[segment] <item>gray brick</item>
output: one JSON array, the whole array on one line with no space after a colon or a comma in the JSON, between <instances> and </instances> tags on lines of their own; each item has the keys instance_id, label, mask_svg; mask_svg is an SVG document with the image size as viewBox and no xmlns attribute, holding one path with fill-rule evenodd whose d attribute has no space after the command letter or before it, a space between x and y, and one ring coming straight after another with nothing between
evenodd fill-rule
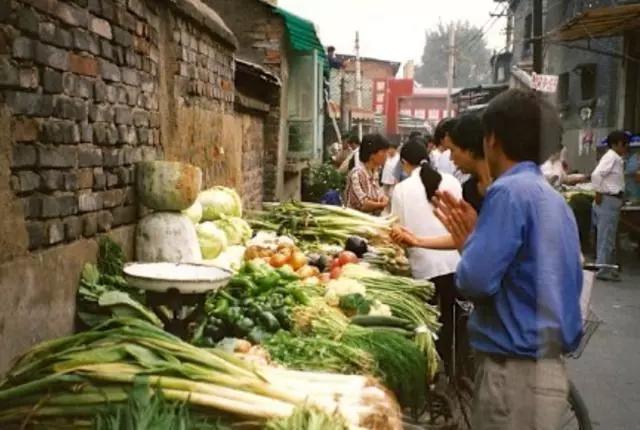
<instances>
[{"instance_id":1,"label":"gray brick","mask_svg":"<svg viewBox=\"0 0 640 430\"><path fill-rule=\"evenodd\" d=\"M124 164L134 164L142 161L142 148L126 146L122 148L124 160Z\"/></svg>"},{"instance_id":2,"label":"gray brick","mask_svg":"<svg viewBox=\"0 0 640 430\"><path fill-rule=\"evenodd\" d=\"M137 211L136 206L132 205L128 206L117 207L113 211L113 226L116 227L122 225L135 223L137 220Z\"/></svg>"},{"instance_id":3,"label":"gray brick","mask_svg":"<svg viewBox=\"0 0 640 430\"><path fill-rule=\"evenodd\" d=\"M63 188L64 178L62 170L42 170L40 173L41 178L41 182L43 190L48 191L55 191L59 190Z\"/></svg>"},{"instance_id":4,"label":"gray brick","mask_svg":"<svg viewBox=\"0 0 640 430\"><path fill-rule=\"evenodd\" d=\"M53 220L46 223L45 226L46 234L47 238L46 243L49 245L53 245L62 242L64 239L64 226L61 220Z\"/></svg>"},{"instance_id":5,"label":"gray brick","mask_svg":"<svg viewBox=\"0 0 640 430\"><path fill-rule=\"evenodd\" d=\"M108 211L103 211L97 214L97 226L99 232L106 232L110 230L112 226L113 220L113 215Z\"/></svg>"},{"instance_id":6,"label":"gray brick","mask_svg":"<svg viewBox=\"0 0 640 430\"><path fill-rule=\"evenodd\" d=\"M99 55L100 53L100 49L99 38L96 34L89 33L89 52L93 54L94 55Z\"/></svg>"},{"instance_id":7,"label":"gray brick","mask_svg":"<svg viewBox=\"0 0 640 430\"><path fill-rule=\"evenodd\" d=\"M63 223L64 225L65 237L67 241L73 241L78 239L81 237L83 229L83 223L81 217L69 217L64 219Z\"/></svg>"},{"instance_id":8,"label":"gray brick","mask_svg":"<svg viewBox=\"0 0 640 430\"><path fill-rule=\"evenodd\" d=\"M6 22L10 18L12 11L13 7L12 6L12 2L9 0L0 0L0 22Z\"/></svg>"},{"instance_id":9,"label":"gray brick","mask_svg":"<svg viewBox=\"0 0 640 430\"><path fill-rule=\"evenodd\" d=\"M115 106L115 120L116 124L120 124L129 125L133 123L133 117L131 108L127 106Z\"/></svg>"},{"instance_id":10,"label":"gray brick","mask_svg":"<svg viewBox=\"0 0 640 430\"><path fill-rule=\"evenodd\" d=\"M77 155L77 148L70 146L41 146L38 150L38 161L40 167L52 167L56 168L75 167Z\"/></svg>"},{"instance_id":11,"label":"gray brick","mask_svg":"<svg viewBox=\"0 0 640 430\"><path fill-rule=\"evenodd\" d=\"M108 21L101 18L93 17L90 21L89 26L89 30L103 38L111 40L113 38L113 34L111 25Z\"/></svg>"},{"instance_id":12,"label":"gray brick","mask_svg":"<svg viewBox=\"0 0 640 430\"><path fill-rule=\"evenodd\" d=\"M78 184L78 188L83 189L89 189L93 187L93 169L89 168L84 168L77 171Z\"/></svg>"},{"instance_id":13,"label":"gray brick","mask_svg":"<svg viewBox=\"0 0 640 430\"><path fill-rule=\"evenodd\" d=\"M113 188L119 185L119 176L113 173L106 173L106 176L107 188ZM105 203L105 207L107 207L106 205Z\"/></svg>"},{"instance_id":14,"label":"gray brick","mask_svg":"<svg viewBox=\"0 0 640 430\"><path fill-rule=\"evenodd\" d=\"M126 205L130 205L135 203L137 199L135 188L136 187L127 187L125 188L124 189L124 200L125 200L124 204ZM132 177L135 177L135 175L132 170Z\"/></svg>"},{"instance_id":15,"label":"gray brick","mask_svg":"<svg viewBox=\"0 0 640 430\"><path fill-rule=\"evenodd\" d=\"M6 101L16 115L47 117L51 115L53 110L53 103L51 95L44 95L33 93L12 91L6 93Z\"/></svg>"},{"instance_id":16,"label":"gray brick","mask_svg":"<svg viewBox=\"0 0 640 430\"><path fill-rule=\"evenodd\" d=\"M43 196L42 201L42 212L41 214L43 218L53 218L57 217L61 215L61 209L60 202L58 198L54 196Z\"/></svg>"},{"instance_id":17,"label":"gray brick","mask_svg":"<svg viewBox=\"0 0 640 430\"><path fill-rule=\"evenodd\" d=\"M125 68L123 69L122 70L122 78L123 82L129 85L136 86L138 86L140 81L139 80L139 75L138 71L135 70L130 68Z\"/></svg>"},{"instance_id":18,"label":"gray brick","mask_svg":"<svg viewBox=\"0 0 640 430\"><path fill-rule=\"evenodd\" d=\"M77 97L80 97L85 99L89 99L93 97L93 83L90 78L82 77L78 77L76 83L73 95Z\"/></svg>"},{"instance_id":19,"label":"gray brick","mask_svg":"<svg viewBox=\"0 0 640 430\"><path fill-rule=\"evenodd\" d=\"M12 53L14 58L19 59L32 60L35 56L35 45L33 40L25 37L19 37L13 40L12 47Z\"/></svg>"},{"instance_id":20,"label":"gray brick","mask_svg":"<svg viewBox=\"0 0 640 430\"><path fill-rule=\"evenodd\" d=\"M138 135L138 143L143 145L147 145L151 142L150 137L150 132L149 128L145 127L140 127L137 129Z\"/></svg>"},{"instance_id":21,"label":"gray brick","mask_svg":"<svg viewBox=\"0 0 640 430\"><path fill-rule=\"evenodd\" d=\"M17 189L14 187L14 191L22 193L29 192L38 189L40 185L40 176L34 172L30 171L21 171L16 174L18 180L17 183Z\"/></svg>"},{"instance_id":22,"label":"gray brick","mask_svg":"<svg viewBox=\"0 0 640 430\"><path fill-rule=\"evenodd\" d=\"M94 212L103 208L103 202L101 193L89 192L83 192L78 195L78 208L80 212Z\"/></svg>"},{"instance_id":23,"label":"gray brick","mask_svg":"<svg viewBox=\"0 0 640 430\"><path fill-rule=\"evenodd\" d=\"M68 172L63 175L64 180L63 189L66 191L74 191L78 189L78 175L76 172L72 171Z\"/></svg>"},{"instance_id":24,"label":"gray brick","mask_svg":"<svg viewBox=\"0 0 640 430\"><path fill-rule=\"evenodd\" d=\"M45 230L43 222L32 221L26 223L26 227L29 239L28 246L30 251L39 248L46 244L46 237Z\"/></svg>"},{"instance_id":25,"label":"gray brick","mask_svg":"<svg viewBox=\"0 0 640 430\"><path fill-rule=\"evenodd\" d=\"M63 73L62 75L63 83L63 87L64 93L68 95L72 95L75 92L76 82L78 78L79 77L72 73Z\"/></svg>"},{"instance_id":26,"label":"gray brick","mask_svg":"<svg viewBox=\"0 0 640 430\"><path fill-rule=\"evenodd\" d=\"M93 104L90 108L89 113L89 117L92 122L113 122L114 118L114 109L112 105L106 104Z\"/></svg>"},{"instance_id":27,"label":"gray brick","mask_svg":"<svg viewBox=\"0 0 640 430\"><path fill-rule=\"evenodd\" d=\"M128 127L125 125L118 125L118 139L119 143L131 145L135 145L137 142L137 136L136 131L134 127Z\"/></svg>"},{"instance_id":28,"label":"gray brick","mask_svg":"<svg viewBox=\"0 0 640 430\"><path fill-rule=\"evenodd\" d=\"M125 166L114 169L115 174L118 176L118 182L122 185L128 185L132 184L134 180L133 173L133 167L123 167Z\"/></svg>"},{"instance_id":29,"label":"gray brick","mask_svg":"<svg viewBox=\"0 0 640 430\"><path fill-rule=\"evenodd\" d=\"M20 144L14 144L12 148L12 167L27 167L34 166L37 161L37 152L35 146Z\"/></svg>"},{"instance_id":30,"label":"gray brick","mask_svg":"<svg viewBox=\"0 0 640 430\"><path fill-rule=\"evenodd\" d=\"M26 89L36 89L39 85L39 75L37 69L29 67L19 69L19 87Z\"/></svg>"},{"instance_id":31,"label":"gray brick","mask_svg":"<svg viewBox=\"0 0 640 430\"><path fill-rule=\"evenodd\" d=\"M17 28L26 33L31 35L38 36L39 27L38 22L38 18L34 12L29 8L23 7L18 10L17 17Z\"/></svg>"},{"instance_id":32,"label":"gray brick","mask_svg":"<svg viewBox=\"0 0 640 430\"><path fill-rule=\"evenodd\" d=\"M130 106L136 106L139 94L139 90L137 87L127 86L125 89L127 96L127 104Z\"/></svg>"},{"instance_id":33,"label":"gray brick","mask_svg":"<svg viewBox=\"0 0 640 430\"><path fill-rule=\"evenodd\" d=\"M137 54L132 50L127 50L125 53L125 61L126 65L132 67L138 68L140 67L136 67L137 63Z\"/></svg>"},{"instance_id":34,"label":"gray brick","mask_svg":"<svg viewBox=\"0 0 640 430\"><path fill-rule=\"evenodd\" d=\"M72 29L73 46L76 50L83 51L90 51L91 43L90 37L89 33L85 30L77 28Z\"/></svg>"},{"instance_id":35,"label":"gray brick","mask_svg":"<svg viewBox=\"0 0 640 430\"><path fill-rule=\"evenodd\" d=\"M74 5L66 3L58 2L56 6L53 11L55 16L56 16L65 23L70 26L77 27L87 27L88 23L88 12L86 9L77 7Z\"/></svg>"},{"instance_id":36,"label":"gray brick","mask_svg":"<svg viewBox=\"0 0 640 430\"><path fill-rule=\"evenodd\" d=\"M40 40L45 41L52 43L55 38L56 29L56 25L51 22L40 22L38 26L38 35Z\"/></svg>"},{"instance_id":37,"label":"gray brick","mask_svg":"<svg viewBox=\"0 0 640 430\"><path fill-rule=\"evenodd\" d=\"M123 189L114 189L102 192L103 205L104 209L119 206L123 203L124 199L124 193ZM117 182L117 175L116 180Z\"/></svg>"},{"instance_id":38,"label":"gray brick","mask_svg":"<svg viewBox=\"0 0 640 430\"><path fill-rule=\"evenodd\" d=\"M93 237L97 232L97 221L98 213L90 213L82 216L83 228L83 235L86 237Z\"/></svg>"},{"instance_id":39,"label":"gray brick","mask_svg":"<svg viewBox=\"0 0 640 430\"><path fill-rule=\"evenodd\" d=\"M78 125L71 121L59 121L51 120L44 123L41 130L41 140L45 143L65 143L74 144L80 142L80 131Z\"/></svg>"},{"instance_id":40,"label":"gray brick","mask_svg":"<svg viewBox=\"0 0 640 430\"><path fill-rule=\"evenodd\" d=\"M147 111L140 109L134 109L133 112L133 121L134 125L138 127L145 126L149 126L149 114Z\"/></svg>"},{"instance_id":41,"label":"gray brick","mask_svg":"<svg viewBox=\"0 0 640 430\"><path fill-rule=\"evenodd\" d=\"M157 159L158 155L155 148L147 146L141 148L142 152L142 157L141 161L152 161Z\"/></svg>"},{"instance_id":42,"label":"gray brick","mask_svg":"<svg viewBox=\"0 0 640 430\"><path fill-rule=\"evenodd\" d=\"M121 81L121 77L120 70L117 65L106 60L100 59L99 62L99 67L102 78L108 81L119 82Z\"/></svg>"},{"instance_id":43,"label":"gray brick","mask_svg":"<svg viewBox=\"0 0 640 430\"><path fill-rule=\"evenodd\" d=\"M68 31L58 27L55 30L55 35L51 43L57 46L68 49L73 46L73 39L71 33Z\"/></svg>"},{"instance_id":44,"label":"gray brick","mask_svg":"<svg viewBox=\"0 0 640 430\"><path fill-rule=\"evenodd\" d=\"M0 87L6 86L9 87L17 86L20 81L19 77L19 73L16 67L6 58L0 58Z\"/></svg>"},{"instance_id":45,"label":"gray brick","mask_svg":"<svg viewBox=\"0 0 640 430\"><path fill-rule=\"evenodd\" d=\"M100 80L96 80L94 84L94 98L96 102L103 102L107 100L107 86L104 82Z\"/></svg>"},{"instance_id":46,"label":"gray brick","mask_svg":"<svg viewBox=\"0 0 640 430\"><path fill-rule=\"evenodd\" d=\"M101 11L101 9L100 0L88 0L88 7L89 11L95 14L99 14Z\"/></svg>"},{"instance_id":47,"label":"gray brick","mask_svg":"<svg viewBox=\"0 0 640 430\"><path fill-rule=\"evenodd\" d=\"M116 45L113 46L114 61L120 66L124 66L126 65L125 58L125 52L127 48L124 48L120 46Z\"/></svg>"},{"instance_id":48,"label":"gray brick","mask_svg":"<svg viewBox=\"0 0 640 430\"><path fill-rule=\"evenodd\" d=\"M81 142L86 143L92 143L93 141L93 128L91 124L87 122L84 123L80 125Z\"/></svg>"},{"instance_id":49,"label":"gray brick","mask_svg":"<svg viewBox=\"0 0 640 430\"><path fill-rule=\"evenodd\" d=\"M42 82L44 91L48 93L58 94L63 92L64 89L63 84L63 80L62 73L48 68L43 71L42 78Z\"/></svg>"},{"instance_id":50,"label":"gray brick","mask_svg":"<svg viewBox=\"0 0 640 430\"><path fill-rule=\"evenodd\" d=\"M98 166L102 164L103 160L102 153L101 149L93 146L87 145L82 145L78 147L78 167L89 167Z\"/></svg>"},{"instance_id":51,"label":"gray brick","mask_svg":"<svg viewBox=\"0 0 640 430\"><path fill-rule=\"evenodd\" d=\"M132 35L127 31L119 27L115 26L113 28L113 38L114 42L124 47L124 48L128 48L132 46L133 39Z\"/></svg>"},{"instance_id":52,"label":"gray brick","mask_svg":"<svg viewBox=\"0 0 640 430\"><path fill-rule=\"evenodd\" d=\"M106 123L97 123L93 124L94 138L95 143L101 145L113 145L117 144L118 140L118 134L116 126L112 123Z\"/></svg>"},{"instance_id":53,"label":"gray brick","mask_svg":"<svg viewBox=\"0 0 640 430\"><path fill-rule=\"evenodd\" d=\"M27 219L40 218L42 211L42 197L36 194L29 196L25 197L21 200L23 209L24 215Z\"/></svg>"},{"instance_id":54,"label":"gray brick","mask_svg":"<svg viewBox=\"0 0 640 430\"><path fill-rule=\"evenodd\" d=\"M159 128L160 126L160 114L157 112L151 112L149 122L151 127L154 128Z\"/></svg>"},{"instance_id":55,"label":"gray brick","mask_svg":"<svg viewBox=\"0 0 640 430\"><path fill-rule=\"evenodd\" d=\"M109 85L107 88L106 93L106 97L108 102L111 103L117 103L118 101L118 87L117 87L113 85Z\"/></svg>"},{"instance_id":56,"label":"gray brick","mask_svg":"<svg viewBox=\"0 0 640 430\"><path fill-rule=\"evenodd\" d=\"M35 53L35 61L40 64L56 69L64 71L68 70L68 51L63 50L52 46L41 43L37 43Z\"/></svg>"},{"instance_id":57,"label":"gray brick","mask_svg":"<svg viewBox=\"0 0 640 430\"><path fill-rule=\"evenodd\" d=\"M113 1L109 0L101 0L101 16L110 21L114 20L114 5Z\"/></svg>"},{"instance_id":58,"label":"gray brick","mask_svg":"<svg viewBox=\"0 0 640 430\"><path fill-rule=\"evenodd\" d=\"M77 121L86 121L88 118L88 111L87 102L81 99L62 96L55 96L56 98L54 105L54 115L60 118L76 120ZM78 142L79 140L79 132L78 134Z\"/></svg>"},{"instance_id":59,"label":"gray brick","mask_svg":"<svg viewBox=\"0 0 640 430\"><path fill-rule=\"evenodd\" d=\"M145 8L143 2L140 0L128 0L127 5L129 10L139 17L144 17L145 15Z\"/></svg>"},{"instance_id":60,"label":"gray brick","mask_svg":"<svg viewBox=\"0 0 640 430\"><path fill-rule=\"evenodd\" d=\"M113 48L113 46L110 41L105 39L101 39L100 42L100 52L101 56L102 56L109 60L114 61L115 59Z\"/></svg>"},{"instance_id":61,"label":"gray brick","mask_svg":"<svg viewBox=\"0 0 640 430\"><path fill-rule=\"evenodd\" d=\"M117 103L122 105L126 105L128 100L128 95L126 90L126 86L122 85L124 86L121 86L117 87Z\"/></svg>"},{"instance_id":62,"label":"gray brick","mask_svg":"<svg viewBox=\"0 0 640 430\"><path fill-rule=\"evenodd\" d=\"M93 189L96 190L104 190L106 187L106 176L102 168L100 167L94 169L93 176Z\"/></svg>"},{"instance_id":63,"label":"gray brick","mask_svg":"<svg viewBox=\"0 0 640 430\"><path fill-rule=\"evenodd\" d=\"M74 215L78 213L78 200L75 194L67 194L58 197L61 214L61 216L65 216Z\"/></svg>"},{"instance_id":64,"label":"gray brick","mask_svg":"<svg viewBox=\"0 0 640 430\"><path fill-rule=\"evenodd\" d=\"M103 162L104 166L108 167L112 167L119 166L124 164L124 152L119 149L105 149L103 152Z\"/></svg>"}]
</instances>

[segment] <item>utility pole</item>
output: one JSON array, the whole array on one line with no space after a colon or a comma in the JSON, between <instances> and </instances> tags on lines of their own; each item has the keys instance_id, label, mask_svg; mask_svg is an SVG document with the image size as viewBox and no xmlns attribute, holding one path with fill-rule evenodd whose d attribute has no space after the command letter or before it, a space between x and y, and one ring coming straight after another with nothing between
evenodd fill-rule
<instances>
[{"instance_id":1,"label":"utility pole","mask_svg":"<svg viewBox=\"0 0 640 430\"><path fill-rule=\"evenodd\" d=\"M449 50L448 48L449 56L448 63L447 86L447 94L446 111L448 117L452 117L452 92L454 80L455 62L455 28L453 23L450 23L449 28Z\"/></svg>"},{"instance_id":2,"label":"utility pole","mask_svg":"<svg viewBox=\"0 0 640 430\"><path fill-rule=\"evenodd\" d=\"M360 109L362 108L362 79L361 72L360 49L359 33L360 32L356 31L355 47L356 55L356 100L357 108ZM358 120L358 137L361 142L363 135L363 131L362 122Z\"/></svg>"},{"instance_id":3,"label":"utility pole","mask_svg":"<svg viewBox=\"0 0 640 430\"><path fill-rule=\"evenodd\" d=\"M533 23L533 71L538 74L543 74L543 43L542 39L543 25L543 4L542 0L533 0L533 17L532 15Z\"/></svg>"}]
</instances>

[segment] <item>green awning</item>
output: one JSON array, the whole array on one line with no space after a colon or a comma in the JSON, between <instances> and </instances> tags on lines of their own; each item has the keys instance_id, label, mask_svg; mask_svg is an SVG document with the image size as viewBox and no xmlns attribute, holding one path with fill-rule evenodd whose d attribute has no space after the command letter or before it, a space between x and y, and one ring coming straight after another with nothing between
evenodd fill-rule
<instances>
[{"instance_id":1,"label":"green awning","mask_svg":"<svg viewBox=\"0 0 640 430\"><path fill-rule=\"evenodd\" d=\"M284 20L291 46L294 51L304 52L317 51L320 59L326 67L327 63L325 50L318 37L314 23L291 13L283 9L275 7L275 12L281 16Z\"/></svg>"}]
</instances>

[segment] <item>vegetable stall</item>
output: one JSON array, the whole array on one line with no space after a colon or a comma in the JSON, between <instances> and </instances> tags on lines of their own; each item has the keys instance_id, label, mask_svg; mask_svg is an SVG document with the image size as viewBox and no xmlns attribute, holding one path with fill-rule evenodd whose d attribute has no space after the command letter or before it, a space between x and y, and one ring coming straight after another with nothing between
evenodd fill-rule
<instances>
[{"instance_id":1,"label":"vegetable stall","mask_svg":"<svg viewBox=\"0 0 640 430\"><path fill-rule=\"evenodd\" d=\"M0 382L0 428L85 429L109 430L166 428L186 429L268 428L276 430L401 429L403 414L423 409L428 385L440 364L433 341L438 328L438 309L428 304L434 292L433 284L408 278L405 253L388 238L393 218L377 218L342 208L296 202L265 204L262 211L244 214L236 191L217 186L188 197L176 192L187 171L197 179L198 172L177 163L155 162L141 170L152 177L138 177L138 192L154 212L139 222L136 246L136 262L125 264L121 249L106 237L100 241L98 263L84 266L77 295L77 313L80 329L76 334L38 344L21 356ZM168 263L176 270L216 270L226 276L219 287L208 289L197 306L185 302L177 306L156 306L150 290L135 281L134 272L143 266L159 277ZM166 321L183 320L187 330L176 334ZM179 170L182 174L157 174L158 170Z\"/></svg>"}]
</instances>

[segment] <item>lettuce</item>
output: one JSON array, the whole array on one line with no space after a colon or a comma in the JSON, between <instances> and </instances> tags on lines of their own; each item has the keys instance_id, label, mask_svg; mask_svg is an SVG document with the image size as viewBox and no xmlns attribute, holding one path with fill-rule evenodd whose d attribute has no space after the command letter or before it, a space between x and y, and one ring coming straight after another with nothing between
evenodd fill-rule
<instances>
[{"instance_id":1,"label":"lettuce","mask_svg":"<svg viewBox=\"0 0 640 430\"><path fill-rule=\"evenodd\" d=\"M238 194L232 189L224 187L215 187L200 193L198 200L202 206L203 210L203 219L206 221L212 221L227 217L242 217L242 203Z\"/></svg>"},{"instance_id":2,"label":"lettuce","mask_svg":"<svg viewBox=\"0 0 640 430\"><path fill-rule=\"evenodd\" d=\"M182 212L196 225L202 220L203 210L202 206L198 200L192 206Z\"/></svg>"},{"instance_id":3,"label":"lettuce","mask_svg":"<svg viewBox=\"0 0 640 430\"><path fill-rule=\"evenodd\" d=\"M223 217L222 219L215 221L217 227L225 232L229 245L238 245L243 244L251 238L252 234L252 229L246 221L237 217Z\"/></svg>"},{"instance_id":4,"label":"lettuce","mask_svg":"<svg viewBox=\"0 0 640 430\"><path fill-rule=\"evenodd\" d=\"M227 247L228 241L225 232L217 227L215 223L211 222L205 222L196 226L196 230L199 243L203 258L208 260L217 258Z\"/></svg>"}]
</instances>

